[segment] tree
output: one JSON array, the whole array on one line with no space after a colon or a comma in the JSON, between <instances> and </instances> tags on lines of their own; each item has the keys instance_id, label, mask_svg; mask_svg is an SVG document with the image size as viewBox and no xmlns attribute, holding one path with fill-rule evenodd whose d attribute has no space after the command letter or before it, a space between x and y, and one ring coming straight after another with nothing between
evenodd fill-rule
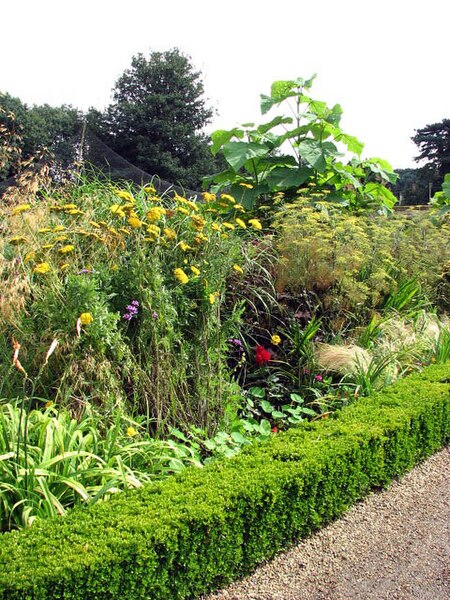
<instances>
[{"instance_id":1,"label":"tree","mask_svg":"<svg viewBox=\"0 0 450 600\"><path fill-rule=\"evenodd\" d=\"M433 177L425 166L421 168L415 168L397 169L396 172L399 176L392 188L393 193L400 200L400 204L405 205L423 205L428 204L430 195L435 188L433 184Z\"/></svg>"},{"instance_id":2,"label":"tree","mask_svg":"<svg viewBox=\"0 0 450 600\"><path fill-rule=\"evenodd\" d=\"M74 138L79 132L83 117L82 112L69 105L63 105L59 107L52 107L47 104L41 106L35 105L29 107L19 99L8 94L0 94L0 127L2 131L2 141L8 139L9 147L13 143L14 153L10 152L8 161L2 161L2 167L0 171L0 179L6 179L17 174L20 169L20 161L26 161L45 148L52 153L57 161L66 164L73 159L74 149Z\"/></svg>"},{"instance_id":3,"label":"tree","mask_svg":"<svg viewBox=\"0 0 450 600\"><path fill-rule=\"evenodd\" d=\"M435 176L435 182L436 188L441 186L446 174L450 172L450 119L444 119L439 123L435 123L416 130L416 134L410 139L418 146L420 153L414 160L416 161L427 160L426 168Z\"/></svg>"},{"instance_id":4,"label":"tree","mask_svg":"<svg viewBox=\"0 0 450 600\"><path fill-rule=\"evenodd\" d=\"M200 72L195 71L189 59L175 48L168 51L151 53L147 60L141 53L132 58L131 65L118 79L113 90L113 102L104 113L91 109L88 115L88 123L95 133L123 157L146 172L186 187L199 187L202 177L212 171L214 161L209 150L207 138L200 130L211 120L214 111L207 106L203 97L204 89Z\"/></svg>"}]
</instances>

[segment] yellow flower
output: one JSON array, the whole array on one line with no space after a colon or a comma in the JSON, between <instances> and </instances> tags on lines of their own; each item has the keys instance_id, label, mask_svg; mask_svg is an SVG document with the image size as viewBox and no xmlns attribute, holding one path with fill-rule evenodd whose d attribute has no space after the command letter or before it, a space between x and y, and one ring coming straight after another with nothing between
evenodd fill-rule
<instances>
[{"instance_id":1,"label":"yellow flower","mask_svg":"<svg viewBox=\"0 0 450 600\"><path fill-rule=\"evenodd\" d=\"M137 432L133 427L129 426L126 431L126 435L129 437L132 437L137 435Z\"/></svg>"},{"instance_id":2,"label":"yellow flower","mask_svg":"<svg viewBox=\"0 0 450 600\"><path fill-rule=\"evenodd\" d=\"M79 318L82 325L88 325L93 322L94 319L91 313L87 312L88 313L82 313Z\"/></svg>"},{"instance_id":3,"label":"yellow flower","mask_svg":"<svg viewBox=\"0 0 450 600\"><path fill-rule=\"evenodd\" d=\"M233 208L239 211L244 213L245 211L244 207L240 204L236 204Z\"/></svg>"},{"instance_id":4,"label":"yellow flower","mask_svg":"<svg viewBox=\"0 0 450 600\"><path fill-rule=\"evenodd\" d=\"M254 218L252 219L251 219L247 222L256 230L262 230L262 225L260 221L258 219Z\"/></svg>"},{"instance_id":5,"label":"yellow flower","mask_svg":"<svg viewBox=\"0 0 450 600\"><path fill-rule=\"evenodd\" d=\"M29 261L34 259L35 255L35 252L33 251L31 251L27 253L24 258L24 263L30 262Z\"/></svg>"},{"instance_id":6,"label":"yellow flower","mask_svg":"<svg viewBox=\"0 0 450 600\"><path fill-rule=\"evenodd\" d=\"M60 270L63 271L70 267L69 263L65 263L60 266Z\"/></svg>"},{"instance_id":7,"label":"yellow flower","mask_svg":"<svg viewBox=\"0 0 450 600\"><path fill-rule=\"evenodd\" d=\"M235 204L236 200L231 195L227 194L221 194L221 199L229 202L233 204Z\"/></svg>"},{"instance_id":8,"label":"yellow flower","mask_svg":"<svg viewBox=\"0 0 450 600\"><path fill-rule=\"evenodd\" d=\"M204 219L199 215L192 215L191 218L193 225L197 231L201 231L205 224L205 219Z\"/></svg>"},{"instance_id":9,"label":"yellow flower","mask_svg":"<svg viewBox=\"0 0 450 600\"><path fill-rule=\"evenodd\" d=\"M246 229L246 225L244 221L242 219L238 218L235 219L236 222L241 228Z\"/></svg>"},{"instance_id":10,"label":"yellow flower","mask_svg":"<svg viewBox=\"0 0 450 600\"><path fill-rule=\"evenodd\" d=\"M232 224L228 222L223 222L223 227L225 227L227 229L233 230L235 229L235 225Z\"/></svg>"},{"instance_id":11,"label":"yellow flower","mask_svg":"<svg viewBox=\"0 0 450 600\"><path fill-rule=\"evenodd\" d=\"M242 182L238 184L241 185L239 186L249 189L253 189L253 185L248 183Z\"/></svg>"},{"instance_id":12,"label":"yellow flower","mask_svg":"<svg viewBox=\"0 0 450 600\"><path fill-rule=\"evenodd\" d=\"M60 242L65 241L69 238L65 235L61 236L57 236L59 237L55 238L55 242Z\"/></svg>"},{"instance_id":13,"label":"yellow flower","mask_svg":"<svg viewBox=\"0 0 450 600\"><path fill-rule=\"evenodd\" d=\"M131 194L127 191L117 190L115 193L118 197L128 202L132 202L135 203L135 200Z\"/></svg>"},{"instance_id":14,"label":"yellow flower","mask_svg":"<svg viewBox=\"0 0 450 600\"><path fill-rule=\"evenodd\" d=\"M63 210L75 210L78 208L76 204L70 203L68 204L62 205L60 208Z\"/></svg>"},{"instance_id":15,"label":"yellow flower","mask_svg":"<svg viewBox=\"0 0 450 600\"><path fill-rule=\"evenodd\" d=\"M198 268L194 266L190 266L190 269L194 275L199 276L200 274L200 270Z\"/></svg>"},{"instance_id":16,"label":"yellow flower","mask_svg":"<svg viewBox=\"0 0 450 600\"><path fill-rule=\"evenodd\" d=\"M216 200L216 198L215 194L212 194L208 192L203 192L202 195L204 201L207 202L211 202Z\"/></svg>"},{"instance_id":17,"label":"yellow flower","mask_svg":"<svg viewBox=\"0 0 450 600\"><path fill-rule=\"evenodd\" d=\"M110 212L122 218L123 218L126 216L124 211L122 207L121 206L117 204L113 204L109 209Z\"/></svg>"},{"instance_id":18,"label":"yellow flower","mask_svg":"<svg viewBox=\"0 0 450 600\"><path fill-rule=\"evenodd\" d=\"M128 229L124 228L120 228L117 230L125 235L130 235L130 231Z\"/></svg>"},{"instance_id":19,"label":"yellow flower","mask_svg":"<svg viewBox=\"0 0 450 600\"><path fill-rule=\"evenodd\" d=\"M188 283L189 282L189 278L184 271L180 268L176 268L174 271L174 274L177 280L183 285Z\"/></svg>"},{"instance_id":20,"label":"yellow flower","mask_svg":"<svg viewBox=\"0 0 450 600\"><path fill-rule=\"evenodd\" d=\"M67 212L71 215L82 215L85 213L79 209L71 209Z\"/></svg>"},{"instance_id":21,"label":"yellow flower","mask_svg":"<svg viewBox=\"0 0 450 600\"><path fill-rule=\"evenodd\" d=\"M164 228L163 233L164 231L164 235L169 239L172 240L176 239L177 235L176 231L170 228Z\"/></svg>"},{"instance_id":22,"label":"yellow flower","mask_svg":"<svg viewBox=\"0 0 450 600\"><path fill-rule=\"evenodd\" d=\"M209 301L212 306L214 304L216 300L216 296L212 293L210 293L209 296Z\"/></svg>"},{"instance_id":23,"label":"yellow flower","mask_svg":"<svg viewBox=\"0 0 450 600\"><path fill-rule=\"evenodd\" d=\"M234 264L233 267L234 271L239 272L237 273L243 274L244 271L243 270L238 264Z\"/></svg>"},{"instance_id":24,"label":"yellow flower","mask_svg":"<svg viewBox=\"0 0 450 600\"><path fill-rule=\"evenodd\" d=\"M134 228L140 228L143 224L143 223L139 218L132 216L128 218L128 221L129 225Z\"/></svg>"},{"instance_id":25,"label":"yellow flower","mask_svg":"<svg viewBox=\"0 0 450 600\"><path fill-rule=\"evenodd\" d=\"M65 254L70 253L74 251L74 246L72 245L66 245L59 249L59 252L63 254Z\"/></svg>"},{"instance_id":26,"label":"yellow flower","mask_svg":"<svg viewBox=\"0 0 450 600\"><path fill-rule=\"evenodd\" d=\"M44 262L44 263L37 264L33 270L33 272L40 274L44 274L50 271L51 269L50 265L48 263Z\"/></svg>"},{"instance_id":27,"label":"yellow flower","mask_svg":"<svg viewBox=\"0 0 450 600\"><path fill-rule=\"evenodd\" d=\"M14 237L10 238L9 243L13 245L18 245L21 243L26 242L26 238L25 238L22 236L12 236Z\"/></svg>"},{"instance_id":28,"label":"yellow flower","mask_svg":"<svg viewBox=\"0 0 450 600\"><path fill-rule=\"evenodd\" d=\"M147 184L143 189L145 193L147 193L154 194L156 191L155 187L151 184Z\"/></svg>"},{"instance_id":29,"label":"yellow flower","mask_svg":"<svg viewBox=\"0 0 450 600\"><path fill-rule=\"evenodd\" d=\"M51 243L53 244L46 244L42 246L42 249L46 250L49 249L53 248L55 245L55 243Z\"/></svg>"},{"instance_id":30,"label":"yellow flower","mask_svg":"<svg viewBox=\"0 0 450 600\"><path fill-rule=\"evenodd\" d=\"M203 242L208 241L208 238L201 233L198 233L194 238L194 242L198 245L202 244Z\"/></svg>"},{"instance_id":31,"label":"yellow flower","mask_svg":"<svg viewBox=\"0 0 450 600\"><path fill-rule=\"evenodd\" d=\"M216 223L212 223L211 226L212 229L216 231L221 231L221 229L220 224Z\"/></svg>"},{"instance_id":32,"label":"yellow flower","mask_svg":"<svg viewBox=\"0 0 450 600\"><path fill-rule=\"evenodd\" d=\"M184 207L180 206L179 205L176 209L177 212L187 215L190 215L189 210Z\"/></svg>"},{"instance_id":33,"label":"yellow flower","mask_svg":"<svg viewBox=\"0 0 450 600\"><path fill-rule=\"evenodd\" d=\"M42 234L45 233L53 231L50 229L52 228L47 227L46 228L42 228L38 229L38 233Z\"/></svg>"},{"instance_id":34,"label":"yellow flower","mask_svg":"<svg viewBox=\"0 0 450 600\"><path fill-rule=\"evenodd\" d=\"M163 215L166 215L166 211L167 210L162 207L154 206L156 207L152 207L147 213L146 216L148 220L148 221L153 222L160 220Z\"/></svg>"},{"instance_id":35,"label":"yellow flower","mask_svg":"<svg viewBox=\"0 0 450 600\"><path fill-rule=\"evenodd\" d=\"M279 335L275 334L271 336L271 343L274 345L279 345L281 342L281 337Z\"/></svg>"},{"instance_id":36,"label":"yellow flower","mask_svg":"<svg viewBox=\"0 0 450 600\"><path fill-rule=\"evenodd\" d=\"M90 221L90 224L95 228L100 228L100 226L97 222L93 221Z\"/></svg>"},{"instance_id":37,"label":"yellow flower","mask_svg":"<svg viewBox=\"0 0 450 600\"><path fill-rule=\"evenodd\" d=\"M27 211L31 209L31 205L29 204L19 204L14 208L12 213L13 215L17 215L23 212Z\"/></svg>"},{"instance_id":38,"label":"yellow flower","mask_svg":"<svg viewBox=\"0 0 450 600\"><path fill-rule=\"evenodd\" d=\"M150 224L147 228L147 233L148 233L153 236L157 237L159 236L161 231L159 227L153 224Z\"/></svg>"},{"instance_id":39,"label":"yellow flower","mask_svg":"<svg viewBox=\"0 0 450 600\"><path fill-rule=\"evenodd\" d=\"M65 231L66 229L66 227L62 225L58 225L53 228L53 232L57 233L58 232Z\"/></svg>"},{"instance_id":40,"label":"yellow flower","mask_svg":"<svg viewBox=\"0 0 450 600\"><path fill-rule=\"evenodd\" d=\"M180 241L180 247L183 252L187 251L192 249L193 248L186 243L182 241L181 243Z\"/></svg>"}]
</instances>

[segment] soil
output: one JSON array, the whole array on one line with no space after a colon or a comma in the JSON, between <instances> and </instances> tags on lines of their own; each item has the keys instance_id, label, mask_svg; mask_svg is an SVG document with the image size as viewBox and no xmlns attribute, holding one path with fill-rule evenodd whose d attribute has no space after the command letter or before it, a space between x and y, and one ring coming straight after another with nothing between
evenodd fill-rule
<instances>
[{"instance_id":1,"label":"soil","mask_svg":"<svg viewBox=\"0 0 450 600\"><path fill-rule=\"evenodd\" d=\"M341 518L259 568L253 575L209 596L203 600L413 600L450 600L450 513L449 480L450 452L444 449L420 464L400 480L394 482L387 490L373 493L357 504Z\"/></svg>"}]
</instances>

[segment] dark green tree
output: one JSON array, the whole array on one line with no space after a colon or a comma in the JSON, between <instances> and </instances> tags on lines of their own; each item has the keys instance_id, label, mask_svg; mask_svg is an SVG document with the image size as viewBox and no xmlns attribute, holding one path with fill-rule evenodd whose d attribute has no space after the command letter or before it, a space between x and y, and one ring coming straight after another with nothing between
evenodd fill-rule
<instances>
[{"instance_id":1,"label":"dark green tree","mask_svg":"<svg viewBox=\"0 0 450 600\"><path fill-rule=\"evenodd\" d=\"M402 205L423 205L428 204L429 200L431 194L438 189L434 184L434 175L425 167L420 168L415 168L397 169L396 172L399 176L396 182L392 186L392 191Z\"/></svg>"},{"instance_id":2,"label":"dark green tree","mask_svg":"<svg viewBox=\"0 0 450 600\"><path fill-rule=\"evenodd\" d=\"M8 138L15 147L15 153L10 153L10 160L4 164L0 172L0 176L2 180L16 175L21 166L17 156L24 162L46 147L59 163L66 164L74 158L74 143L79 135L80 129L83 119L83 113L69 105L65 105L58 107L52 107L47 104L41 106L35 105L30 107L17 98L6 93L0 95L0 125L2 129L2 139Z\"/></svg>"},{"instance_id":3,"label":"dark green tree","mask_svg":"<svg viewBox=\"0 0 450 600\"><path fill-rule=\"evenodd\" d=\"M177 48L162 52L152 52L148 59L140 53L132 58L131 65L118 79L113 90L113 103L102 113L92 108L88 114L88 123L92 130L116 152L133 164L148 173L188 188L199 189L202 177L214 170L214 159L209 150L208 139L201 130L211 119L214 111L206 105L201 73L195 70L188 57L184 56Z\"/></svg>"},{"instance_id":4,"label":"dark green tree","mask_svg":"<svg viewBox=\"0 0 450 600\"><path fill-rule=\"evenodd\" d=\"M450 172L450 119L443 119L442 122L427 125L423 128L415 130L416 134L410 139L418 146L420 153L414 160L418 162L423 160L427 161L426 168L435 176L434 183L437 189L441 186L445 175Z\"/></svg>"}]
</instances>

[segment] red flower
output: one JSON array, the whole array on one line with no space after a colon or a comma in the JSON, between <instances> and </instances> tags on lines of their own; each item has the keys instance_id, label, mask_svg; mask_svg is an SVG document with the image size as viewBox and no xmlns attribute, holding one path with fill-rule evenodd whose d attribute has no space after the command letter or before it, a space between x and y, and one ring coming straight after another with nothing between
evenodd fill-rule
<instances>
[{"instance_id":1,"label":"red flower","mask_svg":"<svg viewBox=\"0 0 450 600\"><path fill-rule=\"evenodd\" d=\"M278 428L275 426L274 427L273 426L271 430L273 433L277 433L278 432Z\"/></svg>"},{"instance_id":2,"label":"red flower","mask_svg":"<svg viewBox=\"0 0 450 600\"><path fill-rule=\"evenodd\" d=\"M255 358L256 362L260 365L263 365L270 361L271 357L271 355L269 351L263 346L260 345L256 347L255 354Z\"/></svg>"}]
</instances>

